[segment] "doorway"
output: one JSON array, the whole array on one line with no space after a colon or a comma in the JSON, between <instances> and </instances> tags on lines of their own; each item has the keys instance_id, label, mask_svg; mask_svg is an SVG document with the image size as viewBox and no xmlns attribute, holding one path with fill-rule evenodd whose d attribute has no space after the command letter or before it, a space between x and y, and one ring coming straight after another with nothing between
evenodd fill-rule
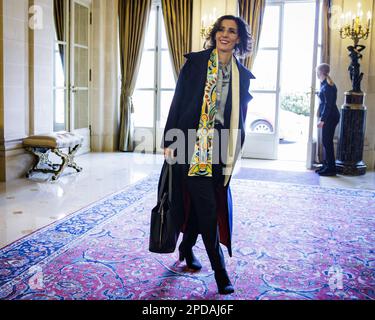
<instances>
[{"instance_id":1,"label":"doorway","mask_svg":"<svg viewBox=\"0 0 375 320\"><path fill-rule=\"evenodd\" d=\"M314 96L316 79L314 70L317 63L317 58L321 43L319 31L321 6L321 0L307 0L303 1L293 0L273 1L267 1L257 57L254 64L253 72L256 77L249 88L254 98L249 105L246 124L246 139L242 157L249 158L272 159L308 162L308 145L312 143L310 135L310 119L313 115L315 100Z\"/></svg>"},{"instance_id":2,"label":"doorway","mask_svg":"<svg viewBox=\"0 0 375 320\"><path fill-rule=\"evenodd\" d=\"M76 132L84 138L79 153L85 153L90 151L90 85L91 77L89 52L90 48L91 4L91 0L74 0L66 1L54 0L55 41L54 68L54 131L59 131L66 130L72 132Z\"/></svg>"}]
</instances>

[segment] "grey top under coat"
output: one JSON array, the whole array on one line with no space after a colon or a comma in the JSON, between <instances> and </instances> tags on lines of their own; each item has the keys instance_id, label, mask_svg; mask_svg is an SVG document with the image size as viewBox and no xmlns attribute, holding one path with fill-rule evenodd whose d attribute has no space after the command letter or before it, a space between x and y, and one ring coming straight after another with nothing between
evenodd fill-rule
<instances>
[{"instance_id":1,"label":"grey top under coat","mask_svg":"<svg viewBox=\"0 0 375 320\"><path fill-rule=\"evenodd\" d=\"M231 72L231 61L230 61L224 66L219 60L218 74L218 78L216 90L216 94L217 98L216 103L217 112L215 116L215 121L219 121L223 126L224 124L224 113L226 102L228 95L230 82Z\"/></svg>"}]
</instances>

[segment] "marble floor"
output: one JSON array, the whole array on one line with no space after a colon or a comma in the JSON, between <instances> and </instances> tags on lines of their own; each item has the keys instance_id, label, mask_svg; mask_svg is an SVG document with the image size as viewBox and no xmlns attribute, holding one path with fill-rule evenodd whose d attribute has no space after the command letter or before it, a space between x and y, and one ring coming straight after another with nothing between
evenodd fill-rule
<instances>
[{"instance_id":1,"label":"marble floor","mask_svg":"<svg viewBox=\"0 0 375 320\"><path fill-rule=\"evenodd\" d=\"M85 169L77 175L68 169L57 181L46 181L45 176L37 173L32 179L19 179L5 183L0 183L0 248L78 210L149 175L153 172L159 172L163 161L162 155L127 153L91 153L77 157L77 163ZM375 191L375 172L369 172L365 175L358 177L341 176L320 178L320 185L332 187L370 189ZM289 171L306 171L305 163L300 161L285 161L242 159L240 165L244 167L284 170Z\"/></svg>"}]
</instances>

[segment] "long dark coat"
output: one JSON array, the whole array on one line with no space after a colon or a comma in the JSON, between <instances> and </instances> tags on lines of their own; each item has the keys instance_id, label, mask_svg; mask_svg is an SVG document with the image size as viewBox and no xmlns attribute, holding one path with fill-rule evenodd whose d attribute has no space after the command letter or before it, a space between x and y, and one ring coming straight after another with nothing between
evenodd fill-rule
<instances>
[{"instance_id":1,"label":"long dark coat","mask_svg":"<svg viewBox=\"0 0 375 320\"><path fill-rule=\"evenodd\" d=\"M192 208L189 195L187 191L185 179L187 175L190 160L194 150L195 138L189 143L188 134L188 130L193 129L197 130L200 118L204 91L207 74L207 65L213 48L199 52L194 52L184 55L187 59L180 72L165 128L161 144L162 148L168 147L175 141L166 141L165 137L167 130L179 128L184 133L185 153L184 160L173 165L173 194L172 201L178 215L176 222L180 227L181 231L184 232L190 212ZM223 183L216 183L217 212L220 240L228 249L229 255L232 256L231 242L232 228L232 198L229 183L224 187ZM241 148L245 138L245 122L247 111L247 106L252 97L248 92L251 79L255 78L251 72L247 69L236 59L239 71L240 93L240 101L239 124L241 143ZM231 85L230 85L224 113L224 127L229 128L232 104Z\"/></svg>"}]
</instances>

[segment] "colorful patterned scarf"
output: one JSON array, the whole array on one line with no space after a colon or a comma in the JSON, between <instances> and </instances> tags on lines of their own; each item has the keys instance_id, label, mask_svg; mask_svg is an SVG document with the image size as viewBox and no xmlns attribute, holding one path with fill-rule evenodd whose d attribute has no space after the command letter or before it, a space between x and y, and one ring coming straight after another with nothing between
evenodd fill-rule
<instances>
[{"instance_id":1,"label":"colorful patterned scarf","mask_svg":"<svg viewBox=\"0 0 375 320\"><path fill-rule=\"evenodd\" d=\"M218 56L217 49L213 49L208 63L207 76L205 87L201 114L194 151L189 169L188 176L197 176L212 177L212 155L214 132L214 127L216 111L216 85L218 77ZM223 169L224 181L224 186L227 186L233 171L237 158L240 153L241 143L239 136L240 101L239 96L240 92L239 85L239 70L235 59L233 56L231 60L232 79L231 83L232 87L232 105L230 119L229 133L227 149L226 165Z\"/></svg>"},{"instance_id":2,"label":"colorful patterned scarf","mask_svg":"<svg viewBox=\"0 0 375 320\"><path fill-rule=\"evenodd\" d=\"M215 48L211 54L208 62L207 75L201 112L194 152L191 161L188 176L201 176L212 177L212 153L214 133L214 127L215 115L217 111L216 106L216 85L218 77L218 58L217 49Z\"/></svg>"}]
</instances>

